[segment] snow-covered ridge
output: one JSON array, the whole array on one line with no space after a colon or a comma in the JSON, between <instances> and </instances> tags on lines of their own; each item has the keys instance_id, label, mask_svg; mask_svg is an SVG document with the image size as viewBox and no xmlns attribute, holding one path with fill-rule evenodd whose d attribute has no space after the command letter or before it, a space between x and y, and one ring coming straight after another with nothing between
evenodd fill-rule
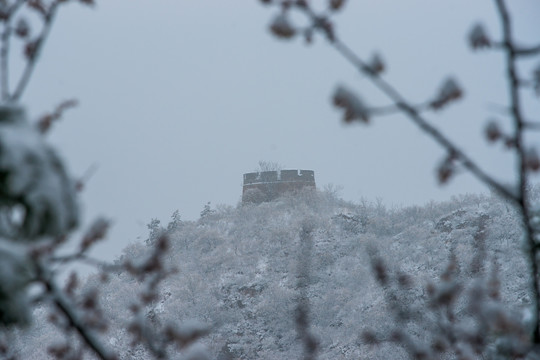
<instances>
[{"instance_id":1,"label":"snow-covered ridge","mask_svg":"<svg viewBox=\"0 0 540 360\"><path fill-rule=\"evenodd\" d=\"M465 280L474 276L471 267L480 224L484 224L488 259L496 259L500 266L501 300L517 311L523 310L530 301L525 277L519 275L526 272L526 264L521 255L519 222L511 208L494 197L470 195L455 198L451 201L411 207L389 209L382 205L364 201L359 204L347 202L325 192L307 192L294 197L282 197L275 201L254 205L231 207L224 206L197 221L176 222L166 228L172 244L166 259L180 271L166 280L161 289L161 298L148 309L149 316L181 324L195 321L210 326L211 330L203 342L214 359L288 359L301 357L301 347L295 331L294 312L298 297L298 263L302 257L299 233L306 219L313 224L308 290L312 330L320 340L319 359L375 358L407 359L403 350L390 344L376 347L366 345L359 336L367 328L383 333L394 325L385 298L385 292L375 281L371 268L370 249L376 249L392 269L401 271L415 280L414 285L401 300L408 305L421 305L426 296L425 285L438 279L451 254L455 254L461 267L460 277ZM136 354L126 348L131 339L123 328L131 300L139 290L140 284L126 272L120 272L111 277L108 284L101 285L97 276L89 278L86 286L98 286L101 291L101 301L112 323L107 335L110 344L123 354L123 359L145 359L144 349ZM20 351L25 359L42 359L41 345L55 334L46 324L38 323L33 331L21 340L26 344ZM125 249L123 259L136 259L148 253L147 245L135 244ZM422 329L411 323L408 329L422 338Z\"/></svg>"}]
</instances>

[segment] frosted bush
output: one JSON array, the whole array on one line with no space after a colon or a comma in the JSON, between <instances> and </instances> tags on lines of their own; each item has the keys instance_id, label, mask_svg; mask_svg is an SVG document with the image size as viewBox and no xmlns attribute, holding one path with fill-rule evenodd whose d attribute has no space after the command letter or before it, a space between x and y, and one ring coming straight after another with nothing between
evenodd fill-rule
<instances>
[{"instance_id":1,"label":"frosted bush","mask_svg":"<svg viewBox=\"0 0 540 360\"><path fill-rule=\"evenodd\" d=\"M0 203L6 211L17 205L24 209L22 220L18 223L12 223L11 229L2 229L5 235L18 236L27 239L36 239L42 236L59 236L67 233L77 225L79 218L79 214L75 196L75 185L68 175L60 158L54 150L46 143L38 130L27 122L24 111L21 107L9 106L2 106L0 110Z\"/></svg>"}]
</instances>

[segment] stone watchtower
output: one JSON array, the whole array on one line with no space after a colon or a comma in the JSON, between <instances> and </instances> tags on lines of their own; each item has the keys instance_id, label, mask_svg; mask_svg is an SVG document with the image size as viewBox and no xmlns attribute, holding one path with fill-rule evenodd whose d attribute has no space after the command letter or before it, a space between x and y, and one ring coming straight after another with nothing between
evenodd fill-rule
<instances>
[{"instance_id":1,"label":"stone watchtower","mask_svg":"<svg viewBox=\"0 0 540 360\"><path fill-rule=\"evenodd\" d=\"M293 192L305 189L315 189L316 187L314 176L314 171L310 170L279 170L275 171L266 171L249 173L243 174L243 184L242 203L259 203L271 201L288 192Z\"/></svg>"}]
</instances>

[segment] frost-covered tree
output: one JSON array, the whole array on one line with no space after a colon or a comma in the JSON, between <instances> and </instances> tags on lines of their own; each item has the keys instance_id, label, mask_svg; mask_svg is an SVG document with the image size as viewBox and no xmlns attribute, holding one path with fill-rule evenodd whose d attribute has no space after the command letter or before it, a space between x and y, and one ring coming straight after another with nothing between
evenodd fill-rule
<instances>
[{"instance_id":1,"label":"frost-covered tree","mask_svg":"<svg viewBox=\"0 0 540 360\"><path fill-rule=\"evenodd\" d=\"M168 224L167 227L167 231L171 232L179 228L182 224L181 216L179 210L175 210L171 216L171 220Z\"/></svg>"},{"instance_id":2,"label":"frost-covered tree","mask_svg":"<svg viewBox=\"0 0 540 360\"><path fill-rule=\"evenodd\" d=\"M283 169L282 165L276 162L269 161L265 161L261 160L258 164L260 166L255 170L259 172L272 171L279 171Z\"/></svg>"},{"instance_id":3,"label":"frost-covered tree","mask_svg":"<svg viewBox=\"0 0 540 360\"><path fill-rule=\"evenodd\" d=\"M408 207L394 207L379 215L374 211L380 204L368 202L357 204L334 198L323 191L285 196L272 202L252 206L220 207L205 222L185 220L180 228L171 234L160 265L169 274L155 288L157 297L148 297L145 290L156 277L132 271L135 266L154 269L155 247L135 243L125 249L116 269L110 271L106 283L96 273L78 291L100 287L100 309L110 322L104 335L119 358L134 359L152 358L151 349L142 342L132 349L129 345L137 326L131 324L133 304L139 302L137 294L141 291L147 302L136 304L144 330L152 334L163 334L169 323L210 326L210 332L202 341L212 358L301 358L304 347L317 344L314 353L318 359L381 358L397 359L406 358L406 351L389 345L385 334L413 335L425 340L440 340L436 310L455 310L455 326L446 325L445 330L458 330L455 334L467 334L469 322L494 319L493 314L513 314L514 318L499 318L518 322L531 303L525 273L527 268L519 244L519 218L514 211L507 212L507 204L494 196L462 197L445 202L420 206L412 213ZM492 281L498 300L490 299L483 311L470 311L461 300L478 293L475 286L485 284L467 281L484 272ZM22 358L39 358L40 341L55 333L53 328L41 326L20 338L26 344ZM356 214L363 211L371 214L371 221L360 233L344 221L340 214ZM467 285L449 309L431 301L446 289ZM497 273L489 262L479 269L476 255L483 251L497 255ZM372 264L377 266L374 250L378 248L384 267L378 279L372 276ZM498 336L486 337L486 354L501 343L496 341L505 330L500 328ZM298 338L296 321L309 319L309 331ZM397 317L402 312L424 315L420 323L413 317ZM397 224L382 231L380 217ZM167 354L174 358L176 348L168 347ZM435 223L429 220L433 213L441 214ZM380 290L379 279L384 280L385 291ZM483 233L482 219L489 221ZM448 264L449 253L456 262ZM400 259L392 263L386 259Z\"/></svg>"},{"instance_id":4,"label":"frost-covered tree","mask_svg":"<svg viewBox=\"0 0 540 360\"><path fill-rule=\"evenodd\" d=\"M211 202L207 202L204 206L202 211L200 213L200 219L203 220L215 213L215 209L214 211L211 207Z\"/></svg>"},{"instance_id":5,"label":"frost-covered tree","mask_svg":"<svg viewBox=\"0 0 540 360\"><path fill-rule=\"evenodd\" d=\"M153 218L155 219L151 219L150 223L146 224L149 231L149 235L147 240L147 243L152 244L162 235L164 234L165 230L161 225L161 221L158 219Z\"/></svg>"}]
</instances>

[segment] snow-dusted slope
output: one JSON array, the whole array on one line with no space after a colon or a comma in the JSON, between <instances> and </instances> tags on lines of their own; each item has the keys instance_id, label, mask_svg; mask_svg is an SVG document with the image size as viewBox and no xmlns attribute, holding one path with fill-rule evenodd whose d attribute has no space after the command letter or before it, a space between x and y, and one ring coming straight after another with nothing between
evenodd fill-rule
<instances>
[{"instance_id":1,"label":"snow-dusted slope","mask_svg":"<svg viewBox=\"0 0 540 360\"><path fill-rule=\"evenodd\" d=\"M366 330L388 335L397 324L387 301L393 285L383 288L375 281L370 258L375 253L385 260L390 273L405 274L414 281L398 294L400 304L416 309L426 309L426 287L429 282L437 282L452 253L459 260L459 277L466 283L488 269L493 261L498 262L503 302L518 312L529 303L525 262L519 244L520 237L519 222L508 206L492 197L463 196L444 203L431 203L423 207L395 208L389 209L380 204L346 202L326 193L305 193L254 206L221 207L195 222L174 220L167 229L171 247L167 254L167 262L180 270L165 280L160 287L161 298L147 308L147 316L155 320L157 326L164 321L183 323L195 319L211 326L211 332L203 341L213 359L285 359L300 358L302 349L295 330L294 313L299 297L299 262L309 259L309 280L307 290L310 306L311 330L320 341L318 354L320 359L343 359L362 358L395 359L408 358L404 350L391 343L374 346L366 344L361 334ZM128 307L140 290L138 281L126 272L120 271L110 276L108 283L102 284L93 276L88 281L88 286L95 285L101 289L101 302L112 323L106 341L126 359L142 359L146 357L144 349L128 350L130 336L123 328L129 317ZM53 335L40 323L26 338L23 353L28 358L43 358L39 346ZM136 244L127 248L120 262L143 256L150 251L148 245ZM421 339L429 337L412 318L402 323L408 332ZM307 222L312 227L310 252L300 244L300 232ZM487 261L484 267L475 262L476 251L484 251Z\"/></svg>"}]
</instances>

